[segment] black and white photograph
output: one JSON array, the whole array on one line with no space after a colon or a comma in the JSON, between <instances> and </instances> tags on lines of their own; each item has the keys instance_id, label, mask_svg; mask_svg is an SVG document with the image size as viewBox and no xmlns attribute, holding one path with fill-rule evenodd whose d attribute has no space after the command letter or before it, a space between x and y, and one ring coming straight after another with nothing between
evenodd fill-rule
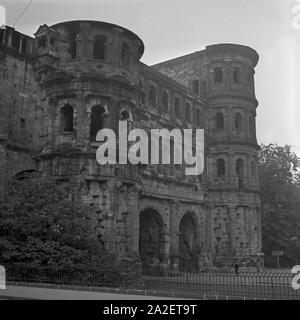
<instances>
[{"instance_id":1,"label":"black and white photograph","mask_svg":"<svg viewBox=\"0 0 300 320\"><path fill-rule=\"evenodd\" d=\"M9 303L11 308L22 300L58 300L93 300L98 302L98 319L131 318L168 315L200 319L200 306L205 306L207 300L300 300L300 0L6 0L0 1L0 306Z\"/></svg>"}]
</instances>

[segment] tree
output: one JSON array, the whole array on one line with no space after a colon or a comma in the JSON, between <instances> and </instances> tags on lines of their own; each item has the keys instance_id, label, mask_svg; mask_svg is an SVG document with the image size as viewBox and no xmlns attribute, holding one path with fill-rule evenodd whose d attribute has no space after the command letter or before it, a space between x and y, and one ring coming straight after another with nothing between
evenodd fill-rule
<instances>
[{"instance_id":1,"label":"tree","mask_svg":"<svg viewBox=\"0 0 300 320\"><path fill-rule=\"evenodd\" d=\"M36 264L59 266L69 266L99 263L103 255L103 247L97 236L96 224L91 211L87 205L75 204L72 200L72 191L69 184L59 184L52 178L35 175L25 176L20 179L14 179L9 186L3 200L0 203L0 263L9 263L22 262L27 265Z\"/></svg>"},{"instance_id":2,"label":"tree","mask_svg":"<svg viewBox=\"0 0 300 320\"><path fill-rule=\"evenodd\" d=\"M262 211L262 233L263 251L265 254L265 264L270 267L275 265L275 259L272 255L272 251L276 251L280 250L284 251L284 256L281 260L283 266L290 266L300 262L300 181L299 176L300 160L289 145L282 147L274 144L262 145L259 152L259 173L261 193Z\"/></svg>"}]
</instances>

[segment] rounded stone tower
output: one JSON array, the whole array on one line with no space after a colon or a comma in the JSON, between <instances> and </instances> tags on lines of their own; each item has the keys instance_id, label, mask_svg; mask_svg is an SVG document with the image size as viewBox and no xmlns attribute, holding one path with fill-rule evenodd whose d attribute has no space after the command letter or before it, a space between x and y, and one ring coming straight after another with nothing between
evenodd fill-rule
<instances>
[{"instance_id":1,"label":"rounded stone tower","mask_svg":"<svg viewBox=\"0 0 300 320\"><path fill-rule=\"evenodd\" d=\"M93 21L69 21L50 26L42 25L35 34L35 77L42 90L41 121L39 167L40 171L53 176L58 180L72 186L74 201L80 203L82 200L93 208L97 218L98 237L108 251L124 252L123 242L115 240L122 236L125 225L122 221L123 217L113 217L121 205L115 200L120 181L126 181L127 207L123 211L133 211L132 207L131 194L135 192L136 172L129 166L97 165L95 153L100 144L96 140L96 133L103 128L109 128L118 131L119 120L126 120L130 123L134 122L132 116L138 103L139 95L139 72L138 63L144 51L144 46L142 40L132 32L122 27L109 23ZM125 239L127 245L137 252L136 241L131 234Z\"/></svg>"},{"instance_id":2,"label":"rounded stone tower","mask_svg":"<svg viewBox=\"0 0 300 320\"><path fill-rule=\"evenodd\" d=\"M210 178L211 226L211 251L217 265L221 265L226 261L230 263L237 262L242 265L253 266L260 262L261 251L260 210L259 188L257 164L257 146L255 122L256 110L258 103L255 97L254 80L254 69L258 61L258 54L252 49L245 46L229 44L219 44L206 47L203 57L203 72L201 76L202 83L205 88L205 98L207 102L207 122L206 131L209 142L209 151L207 159L207 173Z\"/></svg>"}]
</instances>

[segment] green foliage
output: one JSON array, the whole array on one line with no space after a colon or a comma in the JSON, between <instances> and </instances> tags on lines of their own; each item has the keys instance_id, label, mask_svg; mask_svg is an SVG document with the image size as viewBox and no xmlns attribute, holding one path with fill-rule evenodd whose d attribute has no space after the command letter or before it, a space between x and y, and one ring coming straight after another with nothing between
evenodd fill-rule
<instances>
[{"instance_id":1,"label":"green foliage","mask_svg":"<svg viewBox=\"0 0 300 320\"><path fill-rule=\"evenodd\" d=\"M300 181L299 176L300 160L289 145L282 147L274 144L268 145L261 145L261 149L259 152L259 173L261 193L262 209L262 233L263 251L265 254L265 262L266 266L275 267L275 257L272 257L272 251L283 250L285 255L281 258L283 267L291 266L300 262Z\"/></svg>"},{"instance_id":2,"label":"green foliage","mask_svg":"<svg viewBox=\"0 0 300 320\"><path fill-rule=\"evenodd\" d=\"M64 184L59 185L50 177L41 177L36 174L21 180L13 179L4 198L0 203L0 263L26 263L26 265L43 265L62 266L83 265L100 263L103 258L103 249L97 237L93 215L88 206L82 205L74 205L72 198L72 191L68 185Z\"/></svg>"}]
</instances>

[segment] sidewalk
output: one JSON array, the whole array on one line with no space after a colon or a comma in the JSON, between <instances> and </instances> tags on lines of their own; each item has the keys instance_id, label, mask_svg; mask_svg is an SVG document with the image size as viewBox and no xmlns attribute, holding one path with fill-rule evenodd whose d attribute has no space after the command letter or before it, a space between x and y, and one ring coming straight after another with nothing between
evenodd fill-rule
<instances>
[{"instance_id":1,"label":"sidewalk","mask_svg":"<svg viewBox=\"0 0 300 320\"><path fill-rule=\"evenodd\" d=\"M120 293L103 292L95 291L90 291L89 288L76 290L61 289L36 287L16 285L8 285L5 290L0 290L0 298L14 298L29 299L52 300L185 300L181 298L165 297L152 295L145 295L143 290L140 294L134 294Z\"/></svg>"}]
</instances>

